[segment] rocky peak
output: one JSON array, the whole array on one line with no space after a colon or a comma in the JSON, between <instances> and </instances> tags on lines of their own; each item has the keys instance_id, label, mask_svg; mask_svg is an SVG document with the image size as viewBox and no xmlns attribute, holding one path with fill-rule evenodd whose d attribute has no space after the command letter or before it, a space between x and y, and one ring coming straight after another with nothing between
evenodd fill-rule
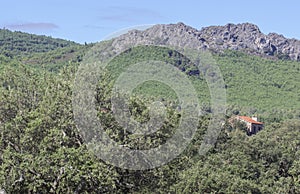
<instances>
[{"instance_id":1,"label":"rocky peak","mask_svg":"<svg viewBox=\"0 0 300 194\"><path fill-rule=\"evenodd\" d=\"M137 42L140 42L152 44L168 43L170 45L179 45L183 46L188 45L192 48L211 49L218 52L221 52L227 49L244 51L248 53L269 57L273 57L282 58L300 61L300 41L295 39L288 39L281 35L275 33L271 33L267 35L262 33L257 25L249 23L235 24L230 23L223 26L215 26L205 27L200 30L195 29L180 22L176 24L168 24L164 25L162 24L156 25L146 30L142 31L135 30L116 38L115 43L122 41L129 41L133 39Z\"/></svg>"}]
</instances>

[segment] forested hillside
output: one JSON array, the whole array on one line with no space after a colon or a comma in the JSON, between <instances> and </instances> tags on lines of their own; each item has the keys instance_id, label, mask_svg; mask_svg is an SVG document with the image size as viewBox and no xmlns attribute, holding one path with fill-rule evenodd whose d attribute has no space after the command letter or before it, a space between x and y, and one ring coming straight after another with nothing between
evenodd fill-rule
<instances>
[{"instance_id":1,"label":"forested hillside","mask_svg":"<svg viewBox=\"0 0 300 194\"><path fill-rule=\"evenodd\" d=\"M1 54L10 57L15 57L19 55L24 55L35 52L46 52L60 48L68 47L78 45L80 45L74 42L61 39L55 39L50 37L25 33L23 32L13 32L9 30L4 29L0 29L0 50Z\"/></svg>"},{"instance_id":2,"label":"forested hillside","mask_svg":"<svg viewBox=\"0 0 300 194\"><path fill-rule=\"evenodd\" d=\"M0 36L0 149L0 189L4 189L7 193L300 193L300 132L300 100L299 96L300 86L300 62L287 60L273 60L250 55L240 52L227 50L213 55L220 68L226 85L227 99L227 114L223 117L227 119L233 115L258 115L265 124L265 129L252 136L247 136L242 126L231 126L227 121L222 128L216 144L206 155L199 155L198 151L211 118L210 95L205 81L202 75L189 60L179 53L171 49L151 46L141 46L130 49L110 62L97 86L95 102L99 118L102 122L106 133L118 143L133 148L149 149L165 142L173 133L181 117L180 112L173 106L177 99L176 93L166 86L155 82L148 82L136 88L129 104L130 113L140 122L149 121L149 111L145 105L155 98L164 99L164 104L167 108L167 118L162 128L150 136L137 136L122 129L113 117L110 101L110 94L113 83L120 73L131 64L148 59L164 61L173 65L186 74L195 87L202 105L201 109L205 112L200 118L196 134L187 149L170 163L154 169L133 171L119 168L100 160L87 149L85 142L75 124L72 106L72 94L76 72L83 57L93 45L82 45L71 42L17 32L2 30ZM14 39L8 38L2 34L10 34ZM11 44L13 40L20 40Z\"/></svg>"}]
</instances>

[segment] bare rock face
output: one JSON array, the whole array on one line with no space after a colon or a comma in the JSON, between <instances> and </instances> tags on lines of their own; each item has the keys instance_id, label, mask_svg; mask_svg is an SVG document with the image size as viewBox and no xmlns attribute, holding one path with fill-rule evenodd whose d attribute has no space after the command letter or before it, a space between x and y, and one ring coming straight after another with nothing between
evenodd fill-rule
<instances>
[{"instance_id":1,"label":"bare rock face","mask_svg":"<svg viewBox=\"0 0 300 194\"><path fill-rule=\"evenodd\" d=\"M300 41L295 39L288 39L281 35L275 33L271 33L267 35L263 34L256 25L248 23L233 25L235 24L228 24L224 26L215 26L203 28L200 32L202 37L206 37L206 39L210 44L211 48L219 51L225 49L229 49L245 51L249 53L257 54L265 56L272 56L294 60L300 60Z\"/></svg>"},{"instance_id":2,"label":"bare rock face","mask_svg":"<svg viewBox=\"0 0 300 194\"><path fill-rule=\"evenodd\" d=\"M181 23L176 23L178 24L156 25L143 31L134 30L122 35L114 40L113 45L118 45L121 41L124 45L127 42L139 42L145 44L156 44L156 45L168 43L168 45L173 45L185 47L187 44L189 48L202 49L210 49L217 52L221 52L227 49L243 51L252 54L268 57L273 57L300 61L300 41L295 39L288 39L281 35L275 33L271 33L267 35L263 34L257 26L251 23L233 24L228 24L224 26L213 26L202 28L201 31Z\"/></svg>"}]
</instances>

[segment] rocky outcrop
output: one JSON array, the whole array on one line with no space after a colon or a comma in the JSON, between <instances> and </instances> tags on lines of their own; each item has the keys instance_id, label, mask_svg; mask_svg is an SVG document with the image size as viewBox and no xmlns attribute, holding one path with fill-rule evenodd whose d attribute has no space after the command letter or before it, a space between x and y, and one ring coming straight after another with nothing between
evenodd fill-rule
<instances>
[{"instance_id":1,"label":"rocky outcrop","mask_svg":"<svg viewBox=\"0 0 300 194\"><path fill-rule=\"evenodd\" d=\"M227 49L243 51L249 53L268 57L272 57L288 59L300 61L300 41L295 39L288 39L281 35L275 33L271 33L267 35L263 34L257 26L251 23L233 24L228 24L224 26L213 26L202 28L201 31L181 23L176 23L178 24L156 25L143 31L134 30L122 35L114 40L114 46L121 42L125 43L130 42L134 39L134 42L142 42L148 44L163 44L168 42L168 45L184 46L189 45L190 48L210 49L219 52L221 52Z\"/></svg>"},{"instance_id":2,"label":"rocky outcrop","mask_svg":"<svg viewBox=\"0 0 300 194\"><path fill-rule=\"evenodd\" d=\"M300 41L295 39L286 39L283 35L279 35L275 33L271 33L267 35L263 34L256 25L248 23L244 23L242 24L228 24L224 26L213 26L204 28L200 31L201 35L206 41L210 43L210 47L218 51L226 49L238 50L245 51L250 53L259 54L265 56L273 56L281 58L288 58L294 60L300 60Z\"/></svg>"}]
</instances>

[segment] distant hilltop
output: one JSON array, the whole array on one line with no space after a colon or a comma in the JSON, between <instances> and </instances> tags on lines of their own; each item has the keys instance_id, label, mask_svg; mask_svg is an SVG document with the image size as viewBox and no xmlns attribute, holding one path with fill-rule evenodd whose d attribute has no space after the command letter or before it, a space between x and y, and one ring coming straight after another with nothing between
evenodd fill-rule
<instances>
[{"instance_id":1,"label":"distant hilltop","mask_svg":"<svg viewBox=\"0 0 300 194\"><path fill-rule=\"evenodd\" d=\"M295 60L296 61L300 61L300 41L295 39L289 39L281 35L275 33L271 33L267 35L261 32L258 26L250 23L234 24L228 24L224 26L215 26L205 27L200 30L193 28L182 23L175 24L162 24L156 25L143 31L133 30L115 39L115 43L120 41L125 43L133 39L146 43L153 43L157 44L161 43L176 44L179 40L181 44L199 48L208 49L218 52L221 52L227 49L242 51L252 54L259 55L264 57Z\"/></svg>"}]
</instances>

